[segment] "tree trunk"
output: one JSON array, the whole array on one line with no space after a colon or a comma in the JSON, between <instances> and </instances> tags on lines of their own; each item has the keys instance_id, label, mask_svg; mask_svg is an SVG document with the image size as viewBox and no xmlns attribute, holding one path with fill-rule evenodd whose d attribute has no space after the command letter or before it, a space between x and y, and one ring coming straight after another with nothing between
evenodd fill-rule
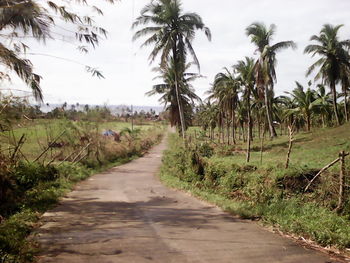
<instances>
[{"instance_id":1,"label":"tree trunk","mask_svg":"<svg viewBox=\"0 0 350 263\"><path fill-rule=\"evenodd\" d=\"M222 142L224 145L225 141L225 124L224 117L224 113L222 113L221 122L222 137Z\"/></svg>"},{"instance_id":2,"label":"tree trunk","mask_svg":"<svg viewBox=\"0 0 350 263\"><path fill-rule=\"evenodd\" d=\"M343 88L344 94L344 103L345 119L347 123L349 120L348 112L347 103L347 87L344 86Z\"/></svg>"},{"instance_id":3,"label":"tree trunk","mask_svg":"<svg viewBox=\"0 0 350 263\"><path fill-rule=\"evenodd\" d=\"M262 166L263 160L263 156L264 146L265 130L265 123L263 127L264 127L263 133L261 139L260 155L260 163Z\"/></svg>"},{"instance_id":4,"label":"tree trunk","mask_svg":"<svg viewBox=\"0 0 350 263\"><path fill-rule=\"evenodd\" d=\"M264 91L265 102L265 106L267 118L269 129L271 139L277 137L277 135L273 125L272 115L272 111L270 106L271 106L269 102L268 93L268 88L269 87L265 86Z\"/></svg>"},{"instance_id":5,"label":"tree trunk","mask_svg":"<svg viewBox=\"0 0 350 263\"><path fill-rule=\"evenodd\" d=\"M311 128L311 122L310 118L311 118L309 114L306 116L307 127L307 131L310 132Z\"/></svg>"},{"instance_id":6,"label":"tree trunk","mask_svg":"<svg viewBox=\"0 0 350 263\"><path fill-rule=\"evenodd\" d=\"M334 82L332 82L331 85L332 96L334 112L335 114L337 124L339 127L340 123L338 109L337 105L337 101L336 86Z\"/></svg>"},{"instance_id":7,"label":"tree trunk","mask_svg":"<svg viewBox=\"0 0 350 263\"><path fill-rule=\"evenodd\" d=\"M248 122L248 128L247 145L246 162L248 162L249 164L250 158L250 152L252 136L252 121L251 116L250 99L250 88L248 91L247 100L247 104Z\"/></svg>"},{"instance_id":8,"label":"tree trunk","mask_svg":"<svg viewBox=\"0 0 350 263\"><path fill-rule=\"evenodd\" d=\"M233 104L232 106L232 136L233 144L236 144L236 140L235 135L236 137L235 130L235 110Z\"/></svg>"},{"instance_id":9,"label":"tree trunk","mask_svg":"<svg viewBox=\"0 0 350 263\"><path fill-rule=\"evenodd\" d=\"M244 126L244 122L242 120L241 124L242 134L243 142L246 142L245 130Z\"/></svg>"},{"instance_id":10,"label":"tree trunk","mask_svg":"<svg viewBox=\"0 0 350 263\"><path fill-rule=\"evenodd\" d=\"M229 118L226 119L227 133L227 144L230 145L230 127Z\"/></svg>"},{"instance_id":11,"label":"tree trunk","mask_svg":"<svg viewBox=\"0 0 350 263\"><path fill-rule=\"evenodd\" d=\"M174 62L175 76L175 87L177 100L178 104L180 118L181 130L183 139L185 142L186 137L185 132L185 123L184 112L180 99L180 94L178 82L178 75L177 62L178 64L177 53L176 40L175 38L175 43L173 49L173 57L175 64Z\"/></svg>"},{"instance_id":12,"label":"tree trunk","mask_svg":"<svg viewBox=\"0 0 350 263\"><path fill-rule=\"evenodd\" d=\"M325 117L323 113L321 114L322 124L323 128L325 128Z\"/></svg>"}]
</instances>

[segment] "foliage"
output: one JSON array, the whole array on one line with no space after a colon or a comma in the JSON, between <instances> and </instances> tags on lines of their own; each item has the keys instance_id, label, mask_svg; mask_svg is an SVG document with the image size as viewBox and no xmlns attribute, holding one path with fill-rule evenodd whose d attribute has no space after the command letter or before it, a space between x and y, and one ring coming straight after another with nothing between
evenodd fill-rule
<instances>
[{"instance_id":1,"label":"foliage","mask_svg":"<svg viewBox=\"0 0 350 263\"><path fill-rule=\"evenodd\" d=\"M215 154L209 158L199 155L197 159L203 159L201 173L198 173L198 164L189 161L193 149L204 143L200 141L193 141L186 149L177 136L173 135L170 139L170 149L165 153L160 178L171 186L187 190L200 197L215 203L227 210L246 218L260 218L264 223L272 225L287 233L298 235L311 239L324 246L332 245L341 248L350 248L349 214L350 210L349 187L346 188L346 205L342 214L338 215L332 210L336 207L338 177L334 170L328 171L326 175L320 177L308 192L304 192L305 187L319 170L322 164L313 164L309 165L293 163L288 170L284 168L283 162L280 158L280 142L269 142L271 161L261 165L256 162L247 165L241 155L223 157ZM339 145L335 151L330 147L325 147L329 142L326 138L334 134L347 137L346 128L342 129L323 131L327 134L312 135L308 134L311 140L317 140L316 146L314 141L297 143L307 146L303 149L309 149L307 145L313 145L316 151L323 151L329 155L332 151L336 155L339 150ZM304 150L303 159L309 158L312 150ZM286 146L282 148L286 151Z\"/></svg>"},{"instance_id":2,"label":"foliage","mask_svg":"<svg viewBox=\"0 0 350 263\"><path fill-rule=\"evenodd\" d=\"M103 15L102 10L86 1L69 1L65 2L59 1L44 1L40 2L29 0L9 0L0 2L0 26L1 36L4 41L0 44L0 62L2 66L13 71L32 89L35 99L41 102L43 98L40 85L41 76L34 72L34 67L30 60L24 56L28 51L29 47L25 40L33 39L44 43L55 35L55 40L62 40L57 35L62 37L63 42L65 36L60 33L62 29L66 32L71 32L73 38L76 38L77 42L95 47L98 44L101 37L106 37L107 31L103 28L97 25L92 17L81 10L77 10L77 5L84 5L90 8L89 12L95 12L100 15ZM94 75L101 77L101 73L96 69L87 66L87 71ZM4 72L0 72L0 76L1 80L9 80L10 76ZM80 46L80 50L87 52L88 48L84 46ZM62 25L67 25L69 29L65 29ZM112 4L114 0L108 0ZM72 8L76 10L71 12Z\"/></svg>"},{"instance_id":3,"label":"foliage","mask_svg":"<svg viewBox=\"0 0 350 263\"><path fill-rule=\"evenodd\" d=\"M97 172L119 164L124 163L144 154L148 149L161 140L163 132L162 127L155 127L143 131L139 130L129 131L135 136L139 137L139 139L117 143L105 138L96 138L101 140L98 147L91 149L91 156L79 162L73 162L69 160L62 162L56 162L46 163L45 161L41 162L24 161L20 159L10 159L5 155L0 155L0 262L32 262L34 259L35 247L31 240L26 239L37 222L39 215L56 204L58 200L78 182ZM64 125L67 130L66 139L74 135L77 130L84 132L89 136L96 126L86 123L81 125L67 122ZM74 144L74 136L70 142ZM100 134L98 128L96 134ZM97 158L96 150L99 154Z\"/></svg>"},{"instance_id":4,"label":"foliage","mask_svg":"<svg viewBox=\"0 0 350 263\"><path fill-rule=\"evenodd\" d=\"M176 100L176 104L174 99L167 98L166 102L170 103L171 110L172 124L181 124L181 129L183 137L185 137L186 123L185 112L189 114L188 105L188 99L193 99L192 92L189 88L185 72L187 68L187 55L190 54L195 65L200 69L199 61L192 45L197 30L203 30L209 40L211 39L211 32L205 25L199 15L195 13L183 13L181 1L175 0L157 0L151 2L143 8L140 15L133 24L133 28L145 25L151 25L138 30L134 35L134 40L147 35L147 39L142 46L155 45L149 58L152 63L160 54L160 68L162 72L166 86L163 85L159 88L167 89L156 93L168 93L173 94L175 91ZM174 121L177 115L179 120ZM177 105L178 110L174 109Z\"/></svg>"},{"instance_id":5,"label":"foliage","mask_svg":"<svg viewBox=\"0 0 350 263\"><path fill-rule=\"evenodd\" d=\"M306 74L309 75L318 68L319 70L314 79L318 80L322 79L323 84L328 84L332 93L333 105L337 125L340 125L340 118L337 106L336 84L342 81L345 86L349 84L347 78L343 75L348 73L350 68L350 56L349 52L350 44L349 40L339 41L338 32L343 25L338 25L334 26L326 23L321 30L319 36L314 35L309 39L317 44L310 44L305 48L304 53L312 54L313 58L316 55L320 56L317 61L310 66Z\"/></svg>"}]
</instances>

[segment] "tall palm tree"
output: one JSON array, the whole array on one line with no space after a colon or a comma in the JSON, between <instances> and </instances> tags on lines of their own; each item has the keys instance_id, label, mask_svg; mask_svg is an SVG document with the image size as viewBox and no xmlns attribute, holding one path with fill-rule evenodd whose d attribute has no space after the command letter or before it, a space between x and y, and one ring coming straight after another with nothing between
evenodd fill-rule
<instances>
[{"instance_id":1,"label":"tall palm tree","mask_svg":"<svg viewBox=\"0 0 350 263\"><path fill-rule=\"evenodd\" d=\"M253 90L255 85L254 70L254 63L255 63L253 58L245 57L245 60L240 60L234 67L236 71L238 74L238 80L240 84L244 89L243 96L246 103L247 114L248 124L247 144L247 148L246 161L249 162L250 160L250 150L252 138L252 125L253 127L251 112L251 94Z\"/></svg>"},{"instance_id":2,"label":"tall palm tree","mask_svg":"<svg viewBox=\"0 0 350 263\"><path fill-rule=\"evenodd\" d=\"M317 43L311 44L305 48L304 53L311 54L313 58L316 55L320 57L315 63L310 66L307 72L307 76L318 69L315 79L316 80L322 79L322 83L329 85L332 95L334 113L335 115L337 124L340 125L339 114L337 104L337 95L336 86L342 79L342 73L345 69L350 67L350 56L348 50L350 47L350 40L339 41L338 32L343 25L334 26L326 23L321 30L319 35L314 35L309 39Z\"/></svg>"},{"instance_id":3,"label":"tall palm tree","mask_svg":"<svg viewBox=\"0 0 350 263\"><path fill-rule=\"evenodd\" d=\"M269 30L263 23L255 22L246 28L246 34L251 38L251 42L256 46L259 53L259 57L255 64L255 75L256 83L259 93L264 95L266 112L269 128L271 138L276 137L277 135L273 125L272 112L271 106L269 102L268 93L269 89L273 91L274 84L276 83L277 79L275 68L276 66L276 58L277 52L287 48L296 48L296 44L292 41L284 41L273 44L271 44L272 38L275 33L276 27L274 24L270 25Z\"/></svg>"},{"instance_id":4,"label":"tall palm tree","mask_svg":"<svg viewBox=\"0 0 350 263\"><path fill-rule=\"evenodd\" d=\"M210 30L204 24L200 16L195 13L183 13L181 1L177 0L154 0L144 7L140 15L133 24L133 28L140 26L149 25L137 31L134 35L134 40L146 36L148 37L142 46L155 45L150 55L150 61L153 62L159 54L161 57L161 66L165 66L171 56L174 60L175 80L175 87L180 115L182 136L185 138L185 120L183 108L180 99L180 92L178 82L185 64L187 53L190 53L196 65L200 68L198 59L192 45L197 30L203 30L210 41L211 37Z\"/></svg>"},{"instance_id":5,"label":"tall palm tree","mask_svg":"<svg viewBox=\"0 0 350 263\"><path fill-rule=\"evenodd\" d=\"M151 91L147 92L146 95L150 96L158 94L162 95L159 101L164 104L165 108L169 111L170 119L171 126L177 126L181 125L180 120L180 114L178 104L178 100L175 85L175 79L174 60L172 60L165 66L154 68L154 71L160 75L154 79L162 79L164 83L158 84L153 86ZM200 101L200 99L195 93L193 88L190 83L201 76L195 73L189 73L186 71L190 68L191 64L187 64L183 75L178 81L179 91L180 97L179 95L180 102L183 106L184 110L189 116L192 112L194 101ZM188 127L190 119L188 117L185 121L185 126Z\"/></svg>"}]
</instances>

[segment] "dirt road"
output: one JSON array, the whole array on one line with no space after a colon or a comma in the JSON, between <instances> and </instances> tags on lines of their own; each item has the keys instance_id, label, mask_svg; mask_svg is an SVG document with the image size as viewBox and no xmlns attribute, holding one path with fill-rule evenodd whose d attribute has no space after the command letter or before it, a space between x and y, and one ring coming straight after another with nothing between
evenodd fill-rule
<instances>
[{"instance_id":1,"label":"dirt road","mask_svg":"<svg viewBox=\"0 0 350 263\"><path fill-rule=\"evenodd\" d=\"M236 218L211 205L198 200L184 193L172 190L163 186L155 176L161 164L161 154L167 145L163 142L152 150L148 155L132 162L112 169L107 172L93 176L88 180L79 184L55 209L45 214L43 220L44 224L39 230L38 239L42 246L43 252L40 258L40 262L84 263L145 262L173 263L201 262L268 263L278 262L301 263L317 263L334 262L324 255L301 247L292 241L267 231L254 223Z\"/></svg>"}]
</instances>

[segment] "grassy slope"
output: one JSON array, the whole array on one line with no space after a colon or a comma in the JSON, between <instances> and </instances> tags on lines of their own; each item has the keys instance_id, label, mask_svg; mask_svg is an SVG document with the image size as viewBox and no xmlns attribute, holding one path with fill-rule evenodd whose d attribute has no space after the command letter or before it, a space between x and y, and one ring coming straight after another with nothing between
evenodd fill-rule
<instances>
[{"instance_id":1,"label":"grassy slope","mask_svg":"<svg viewBox=\"0 0 350 263\"><path fill-rule=\"evenodd\" d=\"M350 124L347 124L340 127L334 128L327 128L308 133L304 132L301 132L295 135L295 139L291 157L291 164L305 165L316 169L321 168L332 161L337 158L338 154L341 150L350 151ZM284 165L289 142L287 137L289 136L283 135L272 141L265 139L264 144L263 165L270 164L283 163ZM234 153L233 156L224 157L225 159L233 161L238 164L245 164L245 156L244 152L246 148L245 143L239 142L235 148L243 151L240 153ZM251 161L253 165L260 166L260 150L261 142L257 137L252 145Z\"/></svg>"},{"instance_id":2,"label":"grassy slope","mask_svg":"<svg viewBox=\"0 0 350 263\"><path fill-rule=\"evenodd\" d=\"M190 182L186 179L179 179L179 172L174 169L175 160L183 153L176 152L180 147L179 140L173 137L170 142L171 148L165 155L161 178L167 185L188 191L197 196L213 203L232 213L251 218L258 217L265 223L278 227L281 231L307 237L325 246L332 245L342 248L350 248L350 226L349 215L338 216L329 209L321 206L316 202L310 201L312 197L307 197L309 201L305 202L303 195L296 195L290 198L285 197L281 199L270 199L264 203L254 203L238 198L233 198L228 195L229 191L213 187L206 186L206 180ZM319 169L335 159L341 150L350 151L350 125L348 124L340 127L324 129L314 132L297 134L291 157L291 166L309 169ZM256 166L257 170L245 174L249 179L250 186L255 190L259 183L259 179L255 183L253 177L263 177L267 174L275 172L277 177L285 174L284 166L288 144L288 136L282 136L273 141L266 140L265 144L264 161L260 166L260 142L256 140L253 144L252 160L251 164ZM244 152L223 157L215 155L209 159L209 163L220 163L224 165L235 164L243 168L246 164ZM244 149L245 144L237 144L236 149ZM335 172L339 169L336 165L332 170ZM231 176L223 177L223 181L227 178L233 178ZM269 167L275 168L269 171ZM170 152L175 151L175 155ZM348 167L350 162L348 157ZM276 175L267 175L271 177Z\"/></svg>"}]
</instances>

